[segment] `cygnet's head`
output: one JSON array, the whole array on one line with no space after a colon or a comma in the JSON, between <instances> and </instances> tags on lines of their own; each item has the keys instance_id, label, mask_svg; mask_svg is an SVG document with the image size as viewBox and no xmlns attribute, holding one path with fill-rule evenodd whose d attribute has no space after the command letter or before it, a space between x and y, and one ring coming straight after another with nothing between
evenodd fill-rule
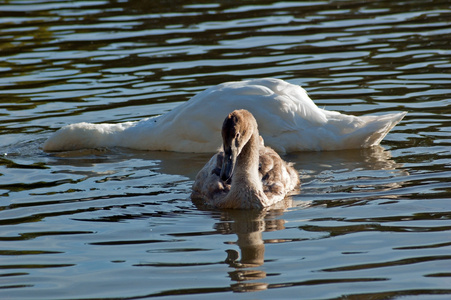
<instances>
[{"instance_id":1,"label":"cygnet's head","mask_svg":"<svg viewBox=\"0 0 451 300\"><path fill-rule=\"evenodd\" d=\"M235 110L227 116L223 123L222 130L224 158L220 176L222 180L226 181L231 178L235 165L238 156L257 128L257 122L251 113L246 110Z\"/></svg>"}]
</instances>

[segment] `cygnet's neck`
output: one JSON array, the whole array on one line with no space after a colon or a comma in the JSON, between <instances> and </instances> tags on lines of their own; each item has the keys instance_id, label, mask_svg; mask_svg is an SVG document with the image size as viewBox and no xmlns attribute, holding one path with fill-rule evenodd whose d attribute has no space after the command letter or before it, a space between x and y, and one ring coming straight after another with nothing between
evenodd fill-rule
<instances>
[{"instance_id":1,"label":"cygnet's neck","mask_svg":"<svg viewBox=\"0 0 451 300\"><path fill-rule=\"evenodd\" d=\"M234 173L232 178L231 189L228 195L227 195L231 202L235 202L239 201L239 208L262 208L267 206L267 198L263 191L262 183L258 173L259 165L259 151L260 143L258 131L256 128L251 137L241 151L237 159Z\"/></svg>"},{"instance_id":2,"label":"cygnet's neck","mask_svg":"<svg viewBox=\"0 0 451 300\"><path fill-rule=\"evenodd\" d=\"M254 181L260 183L259 186L261 186L261 182L259 178L258 172L259 160L259 138L258 131L254 129L254 132L248 142L244 146L237 158L234 175L231 183L239 184L240 182L253 183Z\"/></svg>"}]
</instances>

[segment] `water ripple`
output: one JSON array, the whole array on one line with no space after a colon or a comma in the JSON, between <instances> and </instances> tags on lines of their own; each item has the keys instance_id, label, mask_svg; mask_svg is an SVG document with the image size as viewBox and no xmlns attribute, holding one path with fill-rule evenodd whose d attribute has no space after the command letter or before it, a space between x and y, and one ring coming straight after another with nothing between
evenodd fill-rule
<instances>
[{"instance_id":1,"label":"water ripple","mask_svg":"<svg viewBox=\"0 0 451 300\"><path fill-rule=\"evenodd\" d=\"M13 0L3 4L0 14L0 199L0 241L0 289L7 299L120 299L172 296L191 298L229 297L231 292L258 292L259 299L301 298L305 299L384 298L394 299L403 297L447 299L451 293L449 288L450 176L450 71L451 9L447 0L399 2L387 1L276 1L201 3L194 2L90 1L61 2ZM294 162L302 181L301 191L292 197L294 205L287 210L266 213L199 210L188 200L193 179L209 155L133 151L122 149L94 149L46 155L40 148L44 140L62 125L80 122L125 122L165 113L207 87L226 81L275 76L305 87L318 106L357 115L409 111L407 117L384 139L383 146L365 150L290 154L284 158Z\"/></svg>"}]
</instances>

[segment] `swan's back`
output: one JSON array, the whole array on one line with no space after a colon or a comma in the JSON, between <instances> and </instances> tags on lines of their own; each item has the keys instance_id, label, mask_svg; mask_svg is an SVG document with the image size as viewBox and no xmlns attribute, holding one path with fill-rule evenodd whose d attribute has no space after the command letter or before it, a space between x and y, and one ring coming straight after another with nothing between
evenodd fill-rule
<instances>
[{"instance_id":1,"label":"swan's back","mask_svg":"<svg viewBox=\"0 0 451 300\"><path fill-rule=\"evenodd\" d=\"M259 131L266 144L281 154L298 151L315 151L366 148L379 144L391 129L405 116L406 112L375 116L365 116L359 117L326 110L317 107L302 87L294 85L279 79L267 78L223 83L203 91L173 110L161 116L157 120L160 125L149 133L148 138L138 140L142 149L178 151L183 152L214 152L221 144L220 134L221 128L217 121L223 118L225 114L233 110L244 109L252 113L259 125ZM137 123L136 130L140 129L141 124ZM159 138L153 138L156 133Z\"/></svg>"},{"instance_id":2,"label":"swan's back","mask_svg":"<svg viewBox=\"0 0 451 300\"><path fill-rule=\"evenodd\" d=\"M48 139L44 145L45 151L72 150L85 148L118 146L141 150L161 150L185 152L214 152L221 144L220 134L221 128L217 121L223 118L225 114L238 109L245 109L253 114L259 125L260 132L266 143L278 152L333 150L370 147L378 144L393 127L404 117L405 113L392 114L380 116L357 117L324 110L317 107L302 87L277 79L266 78L246 81L224 83L205 90L169 112L158 117L120 124L75 124L63 127Z\"/></svg>"},{"instance_id":3,"label":"swan's back","mask_svg":"<svg viewBox=\"0 0 451 300\"><path fill-rule=\"evenodd\" d=\"M240 109L245 109L252 113L259 125L259 131L265 140L269 139L273 148L280 149L282 153L286 152L283 147L278 147L279 143L276 138L284 134L296 132L301 128L304 134L311 128L321 126L327 123L327 118L323 110L319 109L309 97L304 89L299 86L293 85L281 80L268 78L263 79L224 83L210 88L198 94L176 109L160 117L162 123L166 124L165 128L170 136L176 134L173 130L183 135L183 139L194 141L185 147L195 148L197 152L213 152L221 145L220 134L221 129L217 121L223 118L228 112ZM290 135L286 140L293 139Z\"/></svg>"}]
</instances>

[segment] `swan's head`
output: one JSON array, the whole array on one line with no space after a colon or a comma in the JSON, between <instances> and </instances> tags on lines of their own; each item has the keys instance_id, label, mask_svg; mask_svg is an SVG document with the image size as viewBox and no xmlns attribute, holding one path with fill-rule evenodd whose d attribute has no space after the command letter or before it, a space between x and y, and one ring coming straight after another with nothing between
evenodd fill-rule
<instances>
[{"instance_id":1,"label":"swan's head","mask_svg":"<svg viewBox=\"0 0 451 300\"><path fill-rule=\"evenodd\" d=\"M251 138L255 130L257 130L257 122L251 113L246 110L235 110L227 116L223 123L222 130L224 157L220 175L221 179L225 181L229 180L232 176L236 161L243 148Z\"/></svg>"}]
</instances>

